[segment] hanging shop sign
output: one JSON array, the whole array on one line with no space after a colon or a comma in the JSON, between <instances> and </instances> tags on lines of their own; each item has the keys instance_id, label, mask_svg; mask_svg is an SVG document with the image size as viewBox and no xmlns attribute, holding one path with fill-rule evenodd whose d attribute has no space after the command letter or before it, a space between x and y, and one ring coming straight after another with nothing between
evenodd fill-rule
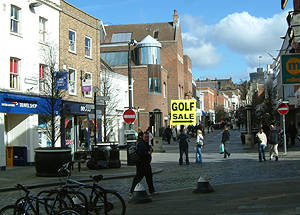
<instances>
[{"instance_id":1,"label":"hanging shop sign","mask_svg":"<svg viewBox=\"0 0 300 215\"><path fill-rule=\"evenodd\" d=\"M54 73L56 80L56 89L59 90L67 90L68 88L68 72L66 71L58 71Z\"/></svg>"},{"instance_id":2,"label":"hanging shop sign","mask_svg":"<svg viewBox=\"0 0 300 215\"><path fill-rule=\"evenodd\" d=\"M189 100L171 100L171 119L170 124L173 125L195 125L196 123L196 101L191 99Z\"/></svg>"},{"instance_id":3,"label":"hanging shop sign","mask_svg":"<svg viewBox=\"0 0 300 215\"><path fill-rule=\"evenodd\" d=\"M281 67L282 75L282 84L285 85L299 85L300 83L300 54L291 54L289 55L281 55L281 63L282 69Z\"/></svg>"}]
</instances>

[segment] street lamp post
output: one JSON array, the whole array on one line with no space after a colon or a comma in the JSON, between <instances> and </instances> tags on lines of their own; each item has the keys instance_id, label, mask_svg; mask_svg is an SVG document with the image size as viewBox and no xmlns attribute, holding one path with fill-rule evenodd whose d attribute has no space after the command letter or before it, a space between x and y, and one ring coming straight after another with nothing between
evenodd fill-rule
<instances>
[{"instance_id":1,"label":"street lamp post","mask_svg":"<svg viewBox=\"0 0 300 215\"><path fill-rule=\"evenodd\" d=\"M133 92L132 94L133 89L132 80L131 62L131 46L135 46L137 43L137 41L132 39L132 40L128 42L128 88L129 104L129 109L132 109L133 108L132 101L132 96Z\"/></svg>"}]
</instances>

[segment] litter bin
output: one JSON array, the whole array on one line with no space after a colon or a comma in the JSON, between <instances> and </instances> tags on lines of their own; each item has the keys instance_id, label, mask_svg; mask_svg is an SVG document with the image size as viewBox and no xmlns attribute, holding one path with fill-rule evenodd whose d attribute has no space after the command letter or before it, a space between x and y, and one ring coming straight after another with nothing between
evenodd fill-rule
<instances>
[{"instance_id":1,"label":"litter bin","mask_svg":"<svg viewBox=\"0 0 300 215\"><path fill-rule=\"evenodd\" d=\"M27 164L27 147L23 146L13 146L13 166L26 166Z\"/></svg>"},{"instance_id":2,"label":"litter bin","mask_svg":"<svg viewBox=\"0 0 300 215\"><path fill-rule=\"evenodd\" d=\"M112 145L98 145L93 147L91 155L91 159L88 161L87 165L89 169L93 169L112 168L120 168L121 166L119 150L118 146Z\"/></svg>"}]
</instances>

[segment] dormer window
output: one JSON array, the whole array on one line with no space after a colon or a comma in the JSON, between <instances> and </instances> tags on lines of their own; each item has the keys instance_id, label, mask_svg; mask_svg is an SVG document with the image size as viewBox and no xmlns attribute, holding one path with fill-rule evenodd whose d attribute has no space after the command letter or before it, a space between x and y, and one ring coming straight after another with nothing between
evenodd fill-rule
<instances>
[{"instance_id":1,"label":"dormer window","mask_svg":"<svg viewBox=\"0 0 300 215\"><path fill-rule=\"evenodd\" d=\"M158 29L157 31L156 29L153 34L153 37L156 39L158 39L159 33Z\"/></svg>"}]
</instances>

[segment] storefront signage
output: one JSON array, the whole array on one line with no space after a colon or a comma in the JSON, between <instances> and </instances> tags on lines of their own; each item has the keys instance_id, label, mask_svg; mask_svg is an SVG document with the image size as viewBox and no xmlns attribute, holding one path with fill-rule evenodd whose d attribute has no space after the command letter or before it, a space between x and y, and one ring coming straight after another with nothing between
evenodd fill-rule
<instances>
[{"instance_id":1,"label":"storefront signage","mask_svg":"<svg viewBox=\"0 0 300 215\"><path fill-rule=\"evenodd\" d=\"M66 71L57 71L56 73L55 71L56 83L56 89L59 90L67 90L68 88L68 72Z\"/></svg>"},{"instance_id":2,"label":"storefront signage","mask_svg":"<svg viewBox=\"0 0 300 215\"><path fill-rule=\"evenodd\" d=\"M92 88L92 81L91 74L89 73L85 73L85 78L82 79L82 92L91 92Z\"/></svg>"},{"instance_id":3,"label":"storefront signage","mask_svg":"<svg viewBox=\"0 0 300 215\"><path fill-rule=\"evenodd\" d=\"M285 85L299 85L300 83L300 55L298 54L293 54L289 55L282 55L281 57L282 75L282 84Z\"/></svg>"},{"instance_id":4,"label":"storefront signage","mask_svg":"<svg viewBox=\"0 0 300 215\"><path fill-rule=\"evenodd\" d=\"M195 125L196 123L196 101L191 99L189 100L171 100L171 117L170 124L173 125Z\"/></svg>"},{"instance_id":5,"label":"storefront signage","mask_svg":"<svg viewBox=\"0 0 300 215\"><path fill-rule=\"evenodd\" d=\"M52 114L48 111L51 109L50 106L50 102L49 98L32 96L4 92L0 92L0 112L8 113L12 113L33 114L38 114L47 115ZM55 114L58 114L61 101L57 100L55 107Z\"/></svg>"}]
</instances>

